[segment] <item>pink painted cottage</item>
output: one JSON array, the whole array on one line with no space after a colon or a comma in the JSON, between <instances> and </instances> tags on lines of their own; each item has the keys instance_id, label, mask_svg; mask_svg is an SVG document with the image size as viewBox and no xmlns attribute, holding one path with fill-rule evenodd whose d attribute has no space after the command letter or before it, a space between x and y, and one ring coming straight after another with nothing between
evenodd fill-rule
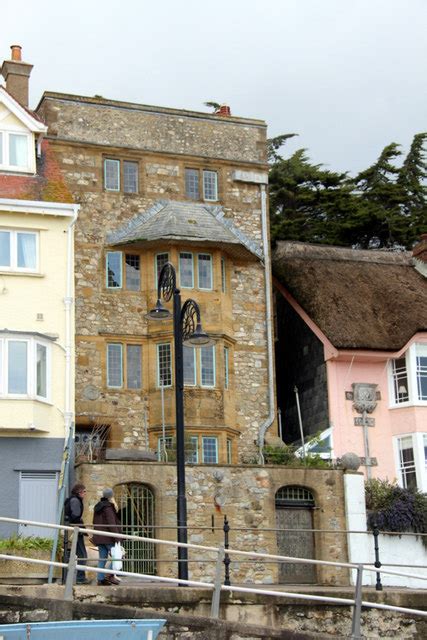
<instances>
[{"instance_id":1,"label":"pink painted cottage","mask_svg":"<svg viewBox=\"0 0 427 640\"><path fill-rule=\"evenodd\" d=\"M275 280L277 323L277 379L278 403L282 416L282 436L285 442L295 442L320 432L321 442L316 447L324 454L337 459L347 452L355 452L361 459L367 477L395 479L401 485L427 491L427 233L412 253L404 252L368 251L281 241L274 252L273 269Z\"/></svg>"}]
</instances>

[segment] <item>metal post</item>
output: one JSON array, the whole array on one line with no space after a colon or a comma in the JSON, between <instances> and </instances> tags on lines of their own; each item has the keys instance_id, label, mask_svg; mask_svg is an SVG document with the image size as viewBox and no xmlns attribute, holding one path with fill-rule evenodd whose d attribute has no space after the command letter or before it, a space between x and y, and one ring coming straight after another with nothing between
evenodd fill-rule
<instances>
[{"instance_id":1,"label":"metal post","mask_svg":"<svg viewBox=\"0 0 427 640\"><path fill-rule=\"evenodd\" d=\"M175 387L176 409L176 441L177 485L177 512L178 542L187 543L187 512L185 478L185 458L184 435L184 410L183 395L184 391L183 378L183 347L181 323L181 298L179 289L175 289L173 296L173 314L175 358ZM178 578L188 580L188 549L184 547L178 547Z\"/></svg>"},{"instance_id":2,"label":"metal post","mask_svg":"<svg viewBox=\"0 0 427 640\"><path fill-rule=\"evenodd\" d=\"M379 530L376 521L373 524L374 547L375 555L375 561L374 566L379 569L382 565L380 561L379 554L379 543L378 545ZM381 581L381 576L380 572L376 572L376 583L375 587L377 591L382 591L383 587Z\"/></svg>"},{"instance_id":3,"label":"metal post","mask_svg":"<svg viewBox=\"0 0 427 640\"><path fill-rule=\"evenodd\" d=\"M230 586L230 573L229 568L231 561L228 553L225 553L223 562L225 566L225 574L224 585ZM229 548L229 533L230 529L229 522L226 515L224 517L224 524L223 528L224 534L224 548L227 549Z\"/></svg>"},{"instance_id":4,"label":"metal post","mask_svg":"<svg viewBox=\"0 0 427 640\"><path fill-rule=\"evenodd\" d=\"M80 528L76 527L73 532L72 542L68 564L67 574L65 586L64 600L73 600L73 585L75 580L76 574L76 569L77 561L76 550L77 546L78 536L80 532Z\"/></svg>"},{"instance_id":5,"label":"metal post","mask_svg":"<svg viewBox=\"0 0 427 640\"><path fill-rule=\"evenodd\" d=\"M367 475L367 479L370 480L372 476L371 462L370 458L369 441L368 429L367 418L367 414L366 410L363 410L362 415L363 429L364 437L365 459L365 463Z\"/></svg>"},{"instance_id":6,"label":"metal post","mask_svg":"<svg viewBox=\"0 0 427 640\"><path fill-rule=\"evenodd\" d=\"M221 589L221 576L222 564L224 561L225 554L224 553L224 547L221 545L218 549L218 554L216 563L214 583L214 587L211 606L211 618L219 618L219 612Z\"/></svg>"},{"instance_id":7,"label":"metal post","mask_svg":"<svg viewBox=\"0 0 427 640\"><path fill-rule=\"evenodd\" d=\"M353 609L351 636L351 640L359 640L361 637L361 624L362 590L363 565L358 565L357 572L357 576L355 590L355 603Z\"/></svg>"}]
</instances>

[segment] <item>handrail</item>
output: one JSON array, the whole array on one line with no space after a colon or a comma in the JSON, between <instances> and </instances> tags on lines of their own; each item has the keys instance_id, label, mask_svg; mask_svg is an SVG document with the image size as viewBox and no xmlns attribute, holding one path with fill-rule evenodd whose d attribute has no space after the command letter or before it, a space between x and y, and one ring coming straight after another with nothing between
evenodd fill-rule
<instances>
[{"instance_id":1,"label":"handrail","mask_svg":"<svg viewBox=\"0 0 427 640\"><path fill-rule=\"evenodd\" d=\"M301 600L324 602L335 604L349 605L353 607L352 630L351 637L355 640L360 637L361 613L362 607L393 611L427 618L427 611L361 600L363 571L378 572L378 568L369 564L336 562L247 551L227 548L227 554L231 554L286 562L342 567L357 570L357 579L354 598L341 598L257 588L235 585L221 584L219 578L221 565L224 558L224 547L215 547L140 536L121 534L76 526L60 525L0 516L0 522L5 522L23 524L73 532L71 551L68 563L64 563L6 554L0 554L1 560L15 560L67 569L67 578L63 597L69 600L73 598L73 585L77 570L94 572L104 574L111 574L111 569L103 569L79 563L76 554L77 536L82 533L93 533L116 539L147 541L151 543L215 552L217 556L216 563L216 577L213 583L195 580L188 580L124 571L114 571L115 575L142 578L157 582L208 588L213 590L211 613L212 617L219 618L220 591L248 593ZM427 576L382 569L382 573L417 579L427 580Z\"/></svg>"}]
</instances>

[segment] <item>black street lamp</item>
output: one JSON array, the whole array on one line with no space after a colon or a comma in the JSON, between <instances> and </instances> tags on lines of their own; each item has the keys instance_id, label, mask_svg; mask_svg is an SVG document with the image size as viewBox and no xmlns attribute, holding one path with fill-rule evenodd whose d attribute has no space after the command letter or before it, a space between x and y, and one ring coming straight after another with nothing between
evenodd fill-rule
<instances>
[{"instance_id":1,"label":"black street lamp","mask_svg":"<svg viewBox=\"0 0 427 640\"><path fill-rule=\"evenodd\" d=\"M161 297L167 302L173 297L173 318L175 369L176 426L177 497L177 514L178 542L187 543L187 510L185 480L184 414L183 393L184 389L183 372L183 347L184 343L194 346L207 346L212 342L208 335L202 330L199 305L193 300L188 298L182 306L180 291L176 285L176 271L172 264L168 262L163 267L159 275L156 307L147 313L147 318L161 320L171 317L171 313L162 305ZM188 581L188 549L184 547L178 547L178 578Z\"/></svg>"}]
</instances>

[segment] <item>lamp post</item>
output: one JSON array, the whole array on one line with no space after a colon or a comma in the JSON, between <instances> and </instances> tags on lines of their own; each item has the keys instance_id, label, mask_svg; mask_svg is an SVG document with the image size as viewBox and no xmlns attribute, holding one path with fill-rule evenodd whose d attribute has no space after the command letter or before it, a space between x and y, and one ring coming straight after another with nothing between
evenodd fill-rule
<instances>
[{"instance_id":1,"label":"lamp post","mask_svg":"<svg viewBox=\"0 0 427 640\"><path fill-rule=\"evenodd\" d=\"M172 264L168 262L163 267L159 275L158 281L157 300L155 308L147 313L147 318L160 320L170 318L172 314L162 305L162 298L167 302L173 298L173 321L174 343L175 378L176 420L176 452L177 474L177 532L178 542L187 543L187 510L185 480L184 414L183 393L184 389L183 378L183 350L184 342L193 346L208 346L211 342L209 336L202 330L199 305L192 299L187 299L182 306L180 291L176 285L176 271ZM188 580L188 549L184 547L178 547L178 577L183 580Z\"/></svg>"}]
</instances>

